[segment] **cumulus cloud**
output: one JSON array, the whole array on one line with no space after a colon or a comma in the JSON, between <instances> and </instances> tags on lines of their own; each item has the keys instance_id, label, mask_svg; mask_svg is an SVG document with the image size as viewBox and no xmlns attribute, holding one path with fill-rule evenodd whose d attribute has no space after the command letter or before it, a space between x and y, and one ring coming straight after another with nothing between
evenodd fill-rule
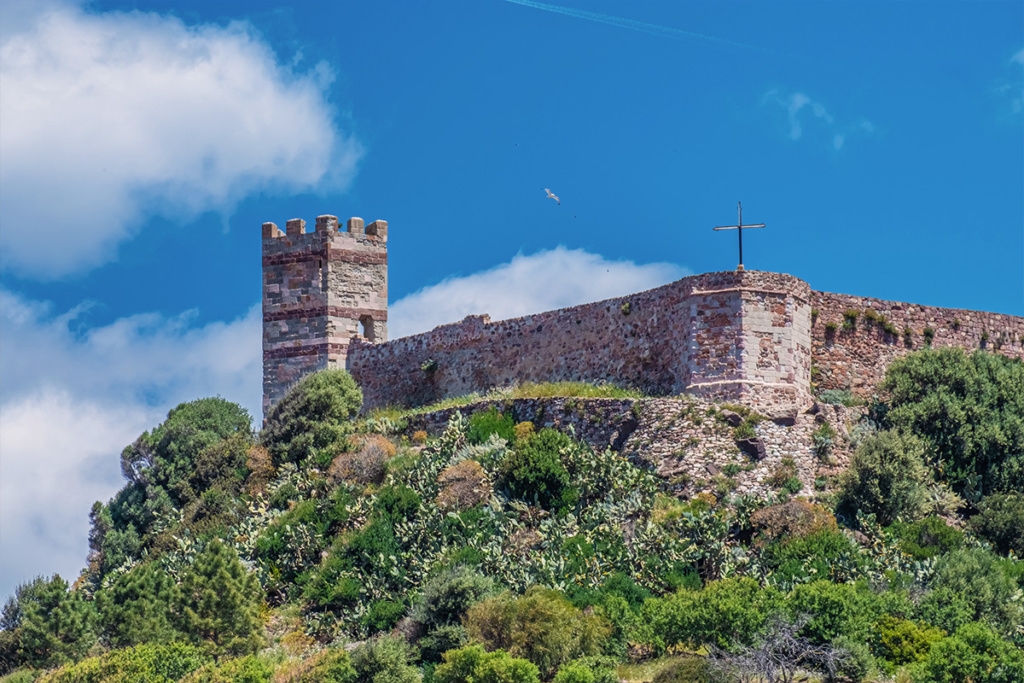
<instances>
[{"instance_id":1,"label":"cumulus cloud","mask_svg":"<svg viewBox=\"0 0 1024 683\"><path fill-rule=\"evenodd\" d=\"M0 110L0 219L5 265L26 276L52 278L87 270L113 258L118 244L133 235L153 213L184 220L210 210L228 215L239 200L251 192L266 190L286 192L344 188L351 180L363 151L357 140L341 131L325 94L333 73L323 62L302 73L280 62L251 25L244 23L188 25L174 17L136 11L92 13L80 7L48 0L33 12L17 1L3 15L12 22L0 39L0 81L4 82Z\"/></svg>"},{"instance_id":2,"label":"cumulus cloud","mask_svg":"<svg viewBox=\"0 0 1024 683\"><path fill-rule=\"evenodd\" d=\"M7 291L0 293L0 385L4 386L0 409L0 596L10 594L17 584L39 574L58 572L73 579L86 560L88 516L92 501L109 499L122 485L118 455L139 433L158 424L173 405L204 396L219 395L242 404L257 418L261 402L261 311L255 305L239 320L196 325L194 311L171 317L141 313L98 326L88 325L89 301L64 312Z\"/></svg>"},{"instance_id":3,"label":"cumulus cloud","mask_svg":"<svg viewBox=\"0 0 1024 683\"><path fill-rule=\"evenodd\" d=\"M691 273L687 269L671 263L636 264L630 261L607 260L602 255L560 247L530 255L517 254L511 261L488 270L462 277L453 277L404 297L389 307L389 339L426 331L438 325L457 321L471 314L489 314L494 321L638 292L670 282Z\"/></svg>"},{"instance_id":4,"label":"cumulus cloud","mask_svg":"<svg viewBox=\"0 0 1024 683\"><path fill-rule=\"evenodd\" d=\"M796 92L786 94L774 88L763 96L762 105L766 103L774 104L785 111L789 138L794 141L803 138L805 131L805 127L809 127L824 138L829 139L832 148L837 151L842 149L851 135L869 135L875 131L874 125L865 119L853 124L839 123L823 104L812 99L804 93Z\"/></svg>"}]
</instances>

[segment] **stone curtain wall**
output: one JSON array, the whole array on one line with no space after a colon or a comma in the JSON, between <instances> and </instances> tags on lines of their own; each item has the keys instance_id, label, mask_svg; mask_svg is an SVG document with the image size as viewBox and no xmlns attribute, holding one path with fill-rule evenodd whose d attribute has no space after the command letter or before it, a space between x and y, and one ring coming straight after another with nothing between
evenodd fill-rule
<instances>
[{"instance_id":1,"label":"stone curtain wall","mask_svg":"<svg viewBox=\"0 0 1024 683\"><path fill-rule=\"evenodd\" d=\"M349 219L346 232L340 232L336 216L324 215L317 218L315 232L305 233L306 221L295 219L287 221L287 233L282 233L273 222L263 224L263 310L264 414L298 380L307 374L330 366L344 367L351 338L364 334L375 341L385 341L387 336L387 223L379 220L366 226L361 218Z\"/></svg>"},{"instance_id":2,"label":"stone curtain wall","mask_svg":"<svg viewBox=\"0 0 1024 683\"><path fill-rule=\"evenodd\" d=\"M930 345L934 348L952 346L970 351L981 348L1015 358L1024 358L1024 318L1002 314L933 307L816 291L811 294L812 307L817 311L812 325L813 339L814 380L820 389L849 389L859 396L870 397L877 389L889 364L895 359L927 346L925 335L926 327L935 333ZM852 329L844 325L846 311L858 312ZM882 320L872 322L864 313L870 309ZM889 323L894 334L884 331L885 321ZM904 333L909 328L909 337Z\"/></svg>"},{"instance_id":3,"label":"stone curtain wall","mask_svg":"<svg viewBox=\"0 0 1024 683\"><path fill-rule=\"evenodd\" d=\"M487 316L471 316L460 322L382 344L353 343L347 367L364 391L364 408L393 404L422 405L446 397L462 395L527 381L574 381L603 382L636 387L651 393L664 394L681 390L688 378L679 372L678 360L686 354L689 325L685 283L681 281L639 294L492 323Z\"/></svg>"},{"instance_id":4,"label":"stone curtain wall","mask_svg":"<svg viewBox=\"0 0 1024 683\"><path fill-rule=\"evenodd\" d=\"M421 405L443 398L526 381L574 381L603 382L637 388L654 395L676 394L689 389L704 396L744 401L769 415L791 413L810 400L809 285L789 275L750 271L697 275L639 294L493 323L485 316L470 316L461 322L379 345L355 341L349 351L348 368L364 391L364 408L394 404Z\"/></svg>"}]
</instances>

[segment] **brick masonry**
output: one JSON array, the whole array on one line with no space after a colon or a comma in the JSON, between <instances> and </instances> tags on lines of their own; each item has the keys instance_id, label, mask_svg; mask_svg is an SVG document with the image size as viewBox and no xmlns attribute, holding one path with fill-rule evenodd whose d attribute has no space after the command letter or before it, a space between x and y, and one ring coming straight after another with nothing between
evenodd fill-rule
<instances>
[{"instance_id":1,"label":"brick masonry","mask_svg":"<svg viewBox=\"0 0 1024 683\"><path fill-rule=\"evenodd\" d=\"M497 322L483 314L394 341L387 341L387 222L351 218L340 232L336 216L318 216L314 233L306 233L304 220L289 220L284 234L272 223L263 224L264 413L303 375L330 366L347 367L364 391L364 409L389 405L423 405L440 399L528 381L587 381L633 387L652 395L688 394L706 399L740 402L772 417L795 416L812 403L812 379L820 389L850 389L861 395L872 394L893 359L926 345L926 330L932 330L931 345L991 349L1013 357L1024 357L1024 317L931 307L813 291L806 282L790 275L755 271L732 271L691 276L646 292ZM844 313L857 311L856 325L844 325Z\"/></svg>"}]
</instances>

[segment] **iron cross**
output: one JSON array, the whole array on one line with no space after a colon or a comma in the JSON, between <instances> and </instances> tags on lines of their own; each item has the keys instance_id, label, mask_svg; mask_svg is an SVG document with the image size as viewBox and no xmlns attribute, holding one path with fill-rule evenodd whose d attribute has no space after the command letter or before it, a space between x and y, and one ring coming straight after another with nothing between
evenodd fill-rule
<instances>
[{"instance_id":1,"label":"iron cross","mask_svg":"<svg viewBox=\"0 0 1024 683\"><path fill-rule=\"evenodd\" d=\"M756 224L744 225L742 222L742 207L740 202L738 202L738 221L737 225L731 226L723 226L712 228L716 231L720 230L737 229L739 238L739 264L736 271L744 271L742 251L742 230L752 228L764 228L766 224Z\"/></svg>"}]
</instances>

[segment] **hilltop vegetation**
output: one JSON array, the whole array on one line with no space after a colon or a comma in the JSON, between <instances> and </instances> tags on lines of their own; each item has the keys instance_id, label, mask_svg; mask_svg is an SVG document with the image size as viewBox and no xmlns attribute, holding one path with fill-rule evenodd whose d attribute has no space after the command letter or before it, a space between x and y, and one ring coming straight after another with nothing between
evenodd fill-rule
<instances>
[{"instance_id":1,"label":"hilltop vegetation","mask_svg":"<svg viewBox=\"0 0 1024 683\"><path fill-rule=\"evenodd\" d=\"M494 409L465 418L457 412L441 435L406 434L399 411L360 418L361 392L348 374L334 369L305 378L273 409L263 430L253 435L246 411L217 397L183 404L121 453L126 486L108 503L93 506L89 564L72 588L58 576L22 585L0 614L0 664L4 682L233 681L608 683L633 675L658 682L791 680L798 669L822 680L1007 682L1024 679L1024 436L1024 365L992 354L930 349L893 363L878 400L851 426L853 457L827 504L793 497L759 500L699 494L681 501L657 474L611 451L596 452L571 436Z\"/></svg>"}]
</instances>

